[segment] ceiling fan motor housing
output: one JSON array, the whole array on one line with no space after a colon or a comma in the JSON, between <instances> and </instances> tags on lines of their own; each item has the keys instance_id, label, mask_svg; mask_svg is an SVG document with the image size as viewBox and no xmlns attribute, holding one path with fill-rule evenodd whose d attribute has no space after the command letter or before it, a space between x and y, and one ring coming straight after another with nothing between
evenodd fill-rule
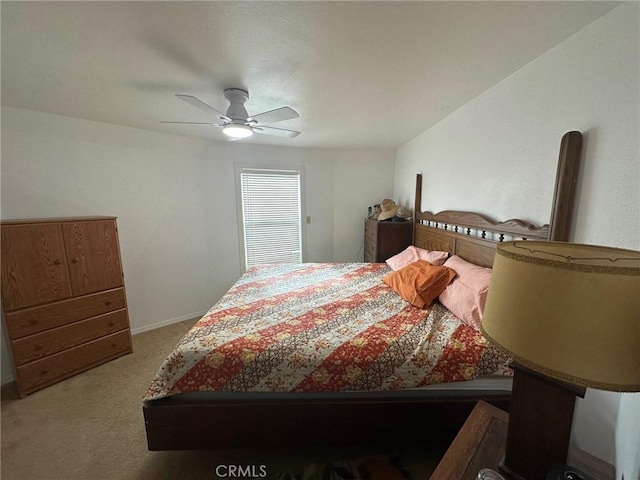
<instances>
[{"instance_id":1,"label":"ceiling fan motor housing","mask_svg":"<svg viewBox=\"0 0 640 480\"><path fill-rule=\"evenodd\" d=\"M226 116L232 119L232 123L240 123L244 124L248 122L248 113L244 106L244 104L249 97L248 91L236 88L229 88L224 90L224 96L230 103L230 104L226 112Z\"/></svg>"}]
</instances>

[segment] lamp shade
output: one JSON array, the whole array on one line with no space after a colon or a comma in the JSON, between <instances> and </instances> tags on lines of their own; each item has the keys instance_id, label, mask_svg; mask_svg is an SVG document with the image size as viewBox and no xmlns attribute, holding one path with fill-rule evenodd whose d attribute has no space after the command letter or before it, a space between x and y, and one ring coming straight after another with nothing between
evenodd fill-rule
<instances>
[{"instance_id":1,"label":"lamp shade","mask_svg":"<svg viewBox=\"0 0 640 480\"><path fill-rule=\"evenodd\" d=\"M581 386L617 391L640 391L640 252L607 247L557 242L519 241L500 244L497 249L481 328L488 339L502 347L518 362L545 375Z\"/></svg>"}]
</instances>

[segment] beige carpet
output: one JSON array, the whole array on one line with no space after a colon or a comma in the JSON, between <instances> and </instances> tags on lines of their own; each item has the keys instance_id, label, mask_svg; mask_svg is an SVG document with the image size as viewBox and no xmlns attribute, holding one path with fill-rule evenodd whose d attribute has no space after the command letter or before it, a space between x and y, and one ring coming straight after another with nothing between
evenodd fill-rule
<instances>
[{"instance_id":1,"label":"beige carpet","mask_svg":"<svg viewBox=\"0 0 640 480\"><path fill-rule=\"evenodd\" d=\"M1 413L1 480L170 479L189 480L217 479L216 468L221 465L264 465L265 478L274 478L277 472L288 469L299 471L309 464L348 458L385 456L395 452L414 480L427 479L446 446L415 446L394 451L393 446L386 449L375 448L306 450L240 450L177 452L151 452L147 451L141 400L151 379L166 355L194 322L187 321L138 335L133 338L134 353L120 358L35 393L20 400L12 383L2 388Z\"/></svg>"}]
</instances>

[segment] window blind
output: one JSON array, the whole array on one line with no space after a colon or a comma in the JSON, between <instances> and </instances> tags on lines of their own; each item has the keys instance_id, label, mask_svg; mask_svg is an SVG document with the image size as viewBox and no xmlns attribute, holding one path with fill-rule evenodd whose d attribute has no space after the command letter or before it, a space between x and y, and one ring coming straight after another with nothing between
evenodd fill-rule
<instances>
[{"instance_id":1,"label":"window blind","mask_svg":"<svg viewBox=\"0 0 640 480\"><path fill-rule=\"evenodd\" d=\"M295 263L302 262L301 199L300 172L293 170L276 170L242 169L240 176L244 238L245 260L245 268L264 263Z\"/></svg>"}]
</instances>

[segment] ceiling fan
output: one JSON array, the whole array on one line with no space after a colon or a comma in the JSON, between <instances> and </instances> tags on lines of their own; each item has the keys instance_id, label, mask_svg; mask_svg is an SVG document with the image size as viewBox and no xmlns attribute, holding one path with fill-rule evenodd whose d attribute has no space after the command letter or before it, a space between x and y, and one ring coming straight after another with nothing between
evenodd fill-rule
<instances>
[{"instance_id":1,"label":"ceiling fan","mask_svg":"<svg viewBox=\"0 0 640 480\"><path fill-rule=\"evenodd\" d=\"M263 123L274 123L299 117L298 113L288 106L249 116L244 106L249 97L248 91L237 88L229 88L224 90L224 95L230 104L225 114L210 106L194 96L182 94L175 94L179 99L223 121L219 123L164 121L160 123L178 124L205 125L222 128L222 132L233 141L249 137L254 133L272 135L292 138L298 136L301 132L267 125Z\"/></svg>"}]
</instances>

